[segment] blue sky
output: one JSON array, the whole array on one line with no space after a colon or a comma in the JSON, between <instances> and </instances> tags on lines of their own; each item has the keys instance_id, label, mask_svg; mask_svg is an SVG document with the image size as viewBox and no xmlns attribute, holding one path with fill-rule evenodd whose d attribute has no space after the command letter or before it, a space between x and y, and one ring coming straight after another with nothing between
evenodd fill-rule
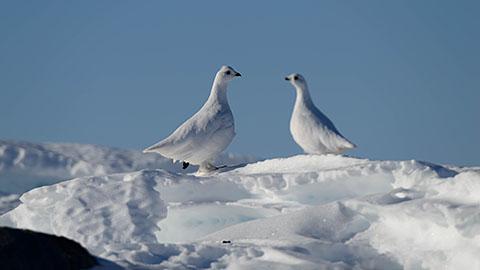
<instances>
[{"instance_id":1,"label":"blue sky","mask_svg":"<svg viewBox=\"0 0 480 270\"><path fill-rule=\"evenodd\" d=\"M289 120L294 100L294 89L282 79L287 74L297 71L306 77L315 103L336 125L339 130L360 147L349 154L376 159L417 159L464 165L480 165L480 52L480 1L471 1L240 1L0 1L0 138L39 141L88 143L141 149L165 137L181 123L199 109L208 96L214 74L221 65L229 64L244 76L230 84L229 99L236 121L237 135L228 151L267 157L284 156L301 153L289 134Z\"/></svg>"}]
</instances>

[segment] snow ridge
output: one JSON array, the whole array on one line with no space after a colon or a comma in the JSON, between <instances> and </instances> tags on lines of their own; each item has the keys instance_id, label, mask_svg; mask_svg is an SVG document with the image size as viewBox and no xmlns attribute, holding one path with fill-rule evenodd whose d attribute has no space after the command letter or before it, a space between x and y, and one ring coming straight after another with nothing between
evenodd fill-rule
<instances>
[{"instance_id":1,"label":"snow ridge","mask_svg":"<svg viewBox=\"0 0 480 270\"><path fill-rule=\"evenodd\" d=\"M214 269L235 268L248 269L403 269L460 269L480 267L480 260L476 255L480 250L480 209L480 170L464 168L457 170L421 161L378 161L331 155L320 156L300 155L287 158L272 159L227 169L206 177L201 177L158 169L108 175L84 177L32 190L24 194L18 207L0 217L0 225L26 228L63 235L78 241L96 255L133 269L188 269L205 268Z\"/></svg>"}]
</instances>

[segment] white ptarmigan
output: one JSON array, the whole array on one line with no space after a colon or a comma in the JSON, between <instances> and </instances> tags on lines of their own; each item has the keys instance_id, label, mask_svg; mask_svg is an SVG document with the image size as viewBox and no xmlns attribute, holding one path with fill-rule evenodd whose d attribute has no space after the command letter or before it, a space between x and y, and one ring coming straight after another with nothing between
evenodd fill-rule
<instances>
[{"instance_id":1,"label":"white ptarmigan","mask_svg":"<svg viewBox=\"0 0 480 270\"><path fill-rule=\"evenodd\" d=\"M357 147L348 140L339 132L331 121L316 107L311 99L306 81L300 74L294 73L284 77L296 88L296 100L290 122L290 130L293 138L298 145L308 154L339 154L346 150Z\"/></svg>"},{"instance_id":2,"label":"white ptarmigan","mask_svg":"<svg viewBox=\"0 0 480 270\"><path fill-rule=\"evenodd\" d=\"M199 172L207 172L217 169L212 163L215 158L229 145L235 136L234 123L234 119L227 98L227 86L230 80L242 75L228 66L222 66L216 74L209 98L198 112L180 126L169 136L165 139L145 149L144 152L154 152L171 159L183 161L184 170L190 164L199 165Z\"/></svg>"}]
</instances>

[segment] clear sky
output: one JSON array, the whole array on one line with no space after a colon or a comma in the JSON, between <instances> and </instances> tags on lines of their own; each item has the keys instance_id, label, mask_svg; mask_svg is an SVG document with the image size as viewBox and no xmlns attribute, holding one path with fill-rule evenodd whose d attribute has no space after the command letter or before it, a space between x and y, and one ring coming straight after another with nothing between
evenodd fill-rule
<instances>
[{"instance_id":1,"label":"clear sky","mask_svg":"<svg viewBox=\"0 0 480 270\"><path fill-rule=\"evenodd\" d=\"M421 1L177 1L37 1L1 0L0 8L0 138L35 141L78 142L140 149L161 140L199 109L208 96L215 72L223 64L231 65L244 76L232 82L229 89L230 104L235 117L237 136L227 151L264 157L288 156L301 152L289 134L289 120L294 100L294 89L282 79L287 73L298 72L306 77L315 103L335 124L344 135L360 147L349 154L376 159L416 159L463 165L480 165L480 1Z\"/></svg>"}]
</instances>

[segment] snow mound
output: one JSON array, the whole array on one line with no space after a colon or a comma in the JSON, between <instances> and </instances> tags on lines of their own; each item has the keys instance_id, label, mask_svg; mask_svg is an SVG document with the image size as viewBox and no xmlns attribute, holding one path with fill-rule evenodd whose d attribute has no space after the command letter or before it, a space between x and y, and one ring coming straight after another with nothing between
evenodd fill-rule
<instances>
[{"instance_id":1,"label":"snow mound","mask_svg":"<svg viewBox=\"0 0 480 270\"><path fill-rule=\"evenodd\" d=\"M120 174L102 177L88 177L60 183L52 186L42 187L24 194L20 199L22 204L7 214L20 227L29 228L51 234L61 235L78 241L89 247L91 252L98 254L102 254L108 251L108 247L139 242L152 242L157 241L154 233L157 229L157 223L167 215L166 204L162 201L156 188L155 174L141 173L137 174Z\"/></svg>"},{"instance_id":2,"label":"snow mound","mask_svg":"<svg viewBox=\"0 0 480 270\"><path fill-rule=\"evenodd\" d=\"M480 268L480 259L476 255L480 250L480 170L464 168L458 170L420 161L375 161L332 155L320 156L301 155L288 158L273 159L235 167L204 177L162 170L146 170L102 176L83 177L32 190L23 195L19 206L0 217L0 225L24 228L66 236L79 242L95 255L129 268L144 269L226 269L463 269Z\"/></svg>"}]
</instances>

